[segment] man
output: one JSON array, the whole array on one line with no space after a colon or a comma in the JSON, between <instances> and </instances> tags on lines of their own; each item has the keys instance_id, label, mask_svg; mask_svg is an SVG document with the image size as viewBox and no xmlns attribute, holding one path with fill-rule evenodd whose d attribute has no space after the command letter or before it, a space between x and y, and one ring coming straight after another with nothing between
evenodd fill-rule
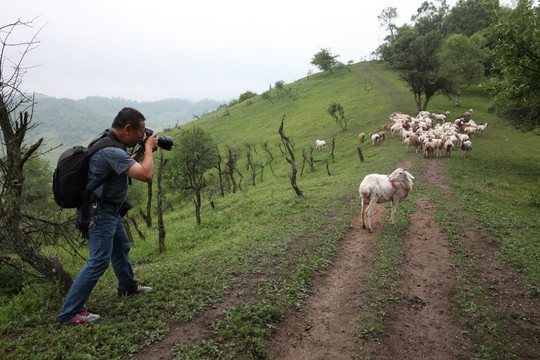
<instances>
[{"instance_id":1,"label":"man","mask_svg":"<svg viewBox=\"0 0 540 360\"><path fill-rule=\"evenodd\" d=\"M151 182L153 171L153 153L157 148L157 133L152 134L148 139L145 134L145 117L138 111L131 108L124 108L116 116L107 135L121 143L124 147L105 147L90 157L86 189L91 189L104 179L108 179L105 183L93 191L97 200L92 202L88 206L89 215L88 242L89 255L86 263L79 273L68 293L58 318L61 323L80 324L97 320L101 317L84 310L84 305L97 282L111 263L119 283L117 288L119 295L131 295L152 290L151 288L142 286L135 280L129 256L130 245L122 223L121 210L125 200L128 186L127 177L146 182ZM136 146L140 141L144 141L144 160L139 164L140 152L131 157L125 148ZM78 208L78 217L83 212Z\"/></svg>"}]
</instances>

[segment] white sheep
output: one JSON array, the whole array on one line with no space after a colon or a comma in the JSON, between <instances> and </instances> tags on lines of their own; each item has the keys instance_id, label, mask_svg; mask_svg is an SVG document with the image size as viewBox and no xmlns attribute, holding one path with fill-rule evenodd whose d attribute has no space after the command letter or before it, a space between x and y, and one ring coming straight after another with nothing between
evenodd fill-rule
<instances>
[{"instance_id":1,"label":"white sheep","mask_svg":"<svg viewBox=\"0 0 540 360\"><path fill-rule=\"evenodd\" d=\"M449 138L445 141L444 145L445 151L446 149L445 155L446 157L450 157L451 155L451 151L454 150L454 143L451 138Z\"/></svg>"},{"instance_id":2,"label":"white sheep","mask_svg":"<svg viewBox=\"0 0 540 360\"><path fill-rule=\"evenodd\" d=\"M321 150L325 148L326 146L326 142L323 140L321 140L317 139L316 142L316 148L319 150Z\"/></svg>"},{"instance_id":3,"label":"white sheep","mask_svg":"<svg viewBox=\"0 0 540 360\"><path fill-rule=\"evenodd\" d=\"M424 143L424 157L429 158L433 157L434 155L434 151L436 150L437 146L434 140L430 138L428 138Z\"/></svg>"},{"instance_id":4,"label":"white sheep","mask_svg":"<svg viewBox=\"0 0 540 360\"><path fill-rule=\"evenodd\" d=\"M478 125L477 130L478 130L478 134L482 135L486 128L488 124L487 122L484 124Z\"/></svg>"},{"instance_id":5,"label":"white sheep","mask_svg":"<svg viewBox=\"0 0 540 360\"><path fill-rule=\"evenodd\" d=\"M472 155L472 145L471 141L467 140L461 143L460 147L462 151L462 157L465 157L466 153L466 152L470 152Z\"/></svg>"},{"instance_id":6,"label":"white sheep","mask_svg":"<svg viewBox=\"0 0 540 360\"><path fill-rule=\"evenodd\" d=\"M364 142L365 138L365 133L361 132L363 133L360 133L358 136L359 141L362 143Z\"/></svg>"},{"instance_id":7,"label":"white sheep","mask_svg":"<svg viewBox=\"0 0 540 360\"><path fill-rule=\"evenodd\" d=\"M372 142L372 146L373 144L374 146L378 144L380 144L380 137L378 133L372 134L374 133L370 133Z\"/></svg>"},{"instance_id":8,"label":"white sheep","mask_svg":"<svg viewBox=\"0 0 540 360\"><path fill-rule=\"evenodd\" d=\"M359 187L359 192L362 204L361 215L362 213L362 226L365 230L366 227L364 219L367 211L367 226L370 232L372 232L371 220L370 215L375 204L392 201L391 220L391 224L395 225L395 214L398 202L406 198L412 189L414 176L405 169L401 168L397 168L391 175L372 174L366 175Z\"/></svg>"}]
</instances>

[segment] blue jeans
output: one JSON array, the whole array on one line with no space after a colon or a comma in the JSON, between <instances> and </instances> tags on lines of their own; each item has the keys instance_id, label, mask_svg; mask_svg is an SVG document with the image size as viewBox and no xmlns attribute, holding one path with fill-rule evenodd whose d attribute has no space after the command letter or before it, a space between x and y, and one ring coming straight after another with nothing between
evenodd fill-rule
<instances>
[{"instance_id":1,"label":"blue jeans","mask_svg":"<svg viewBox=\"0 0 540 360\"><path fill-rule=\"evenodd\" d=\"M80 312L84 310L84 306L97 282L107 269L111 263L119 284L117 289L119 294L129 294L137 289L138 283L134 278L129 256L130 245L124 229L118 206L98 203L96 226L89 226L88 243L89 255L85 264L77 276L67 295L58 319L61 323L67 321ZM89 212L92 218L92 203Z\"/></svg>"}]
</instances>

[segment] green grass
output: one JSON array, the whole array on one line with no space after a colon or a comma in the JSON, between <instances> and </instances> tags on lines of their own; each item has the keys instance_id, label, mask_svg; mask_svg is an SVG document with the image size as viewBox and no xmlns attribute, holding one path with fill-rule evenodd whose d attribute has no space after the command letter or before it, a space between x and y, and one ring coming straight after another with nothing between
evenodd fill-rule
<instances>
[{"instance_id":1,"label":"green grass","mask_svg":"<svg viewBox=\"0 0 540 360\"><path fill-rule=\"evenodd\" d=\"M203 203L201 226L196 226L193 205L178 195L169 194L175 209L165 215L166 252L157 252L157 228L148 229L138 221L148 239L137 239L132 246L131 257L140 282L154 287L153 291L143 296L125 299L116 296L116 280L111 269L100 279L87 304L89 310L102 315L102 320L88 326L70 327L61 326L55 321L63 299L53 286L31 282L17 295L0 294L0 358L19 359L77 359L81 358L104 359L130 358L139 349L164 337L174 322L188 321L206 309L220 304L225 297L235 297L235 305L225 309L223 317L213 324L214 335L208 339L194 339L191 343L176 345L175 359L232 358L257 358L265 355L266 342L288 309L299 309L309 293L313 276L328 269L353 216L359 211L358 186L364 175L375 172L390 173L403 156L418 157L413 154L406 155L398 140L389 138L378 148L365 143L361 147L365 161L359 162L357 133L377 131L393 111L416 114L412 96L395 74L381 63L358 63L348 72L316 74L285 86L291 90L278 94L273 90L271 101L256 97L229 109L229 117L223 111L193 122L209 132L220 145L241 148L246 143L258 144L258 160L266 159L259 145L267 141L273 151L275 176L266 168L263 182L251 185L246 171L242 190L222 197L214 194L215 209ZM449 223L454 216L466 218L486 230L501 247L501 256L526 276L531 288L539 288L538 200L539 196L540 156L537 136L513 131L488 111L489 101L479 89L464 91L461 108L453 108L453 100L440 96L431 100L430 111L449 110L456 114L471 107L475 109L475 121L489 123L485 136L473 139L473 156L461 160L458 151L447 163L447 179L459 200L448 210L442 205L437 220ZM408 199L398 207L396 228L386 226L378 245L371 278L366 288L374 302L395 301L395 288L400 282L400 239L408 223L407 214L414 204ZM330 158L329 150L314 153L315 159L328 160L332 176L327 175L324 163L316 163L314 172L307 170L297 181L305 196L298 199L289 183L290 166L278 149L278 130L283 114L285 118L284 131L294 142L299 167L302 150L314 146L315 139L336 140L335 159ZM385 327L375 311L359 319L359 334L378 337ZM482 308L481 314L497 315L497 309L469 304L455 312L464 326L480 329L470 309ZM325 110L332 101L341 103L350 122L347 131L342 131ZM454 249L456 265L460 257L473 263L462 265L465 273L474 273L474 260L462 253L457 239ZM83 261L62 257L67 269L75 277ZM459 238L451 226L446 226L449 236ZM491 335L495 340L505 332L496 331Z\"/></svg>"}]
</instances>

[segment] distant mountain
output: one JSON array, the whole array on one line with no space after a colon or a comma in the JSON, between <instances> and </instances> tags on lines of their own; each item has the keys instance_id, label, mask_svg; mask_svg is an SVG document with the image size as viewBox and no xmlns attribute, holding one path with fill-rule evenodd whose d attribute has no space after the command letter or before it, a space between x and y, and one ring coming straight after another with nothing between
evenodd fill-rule
<instances>
[{"instance_id":1,"label":"distant mountain","mask_svg":"<svg viewBox=\"0 0 540 360\"><path fill-rule=\"evenodd\" d=\"M124 107L132 107L142 112L147 120L145 125L156 132L190 122L196 117L210 113L217 109L223 103L207 99L196 102L179 99L169 99L152 102L140 102L120 98L90 97L80 100L74 100L63 98L56 98L43 95L36 95L36 103L34 109L33 121L37 126L28 133L28 142L32 142L42 137L45 139L41 150L46 151L52 148L60 147L46 154L45 158L54 166L60 153L64 150L75 145L85 145L99 133L105 129L110 128L112 121L120 109Z\"/></svg>"}]
</instances>

